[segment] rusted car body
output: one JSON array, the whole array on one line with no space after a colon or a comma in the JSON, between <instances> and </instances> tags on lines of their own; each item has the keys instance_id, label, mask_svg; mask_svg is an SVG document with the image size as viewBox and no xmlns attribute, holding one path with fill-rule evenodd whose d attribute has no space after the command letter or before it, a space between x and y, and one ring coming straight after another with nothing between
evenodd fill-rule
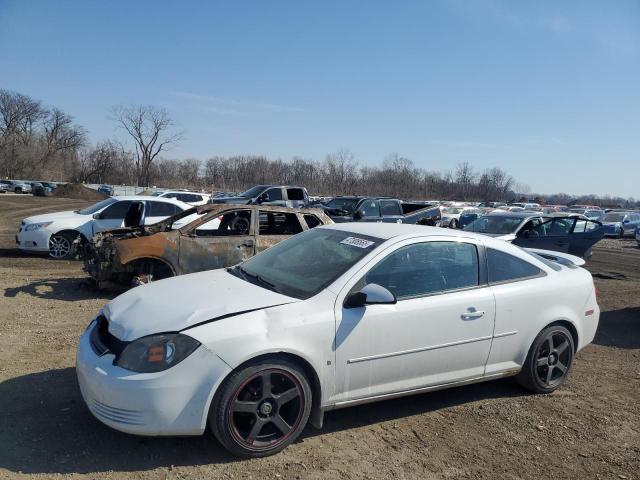
<instances>
[{"instance_id":1,"label":"rusted car body","mask_svg":"<svg viewBox=\"0 0 640 480\"><path fill-rule=\"evenodd\" d=\"M331 219L320 210L254 205L210 204L193 208L151 226L113 230L97 234L85 247L82 255L86 270L96 282L99 288L110 289L119 289L177 275L232 266L295 234L316 226L333 223ZM171 225L182 217L195 213L201 215L198 219L177 230L171 230Z\"/></svg>"}]
</instances>

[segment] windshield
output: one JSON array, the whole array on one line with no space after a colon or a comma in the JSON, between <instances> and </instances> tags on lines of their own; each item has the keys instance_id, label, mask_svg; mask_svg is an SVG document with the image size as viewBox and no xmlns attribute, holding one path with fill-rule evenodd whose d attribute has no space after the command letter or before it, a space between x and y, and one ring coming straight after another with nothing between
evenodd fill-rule
<instances>
[{"instance_id":1,"label":"windshield","mask_svg":"<svg viewBox=\"0 0 640 480\"><path fill-rule=\"evenodd\" d=\"M608 222L622 222L626 214L624 213L608 213L603 217L603 221Z\"/></svg>"},{"instance_id":2,"label":"windshield","mask_svg":"<svg viewBox=\"0 0 640 480\"><path fill-rule=\"evenodd\" d=\"M247 260L231 271L235 275L248 281L256 280L257 284L286 295L305 300L315 295L328 286L357 262L375 249L382 241L381 239L353 233L320 228L316 228L296 235Z\"/></svg>"},{"instance_id":3,"label":"windshield","mask_svg":"<svg viewBox=\"0 0 640 480\"><path fill-rule=\"evenodd\" d=\"M109 198L102 201L80 210L77 210L77 213L84 215L91 215L106 207L111 204L116 202L117 200L113 198Z\"/></svg>"},{"instance_id":4,"label":"windshield","mask_svg":"<svg viewBox=\"0 0 640 480\"><path fill-rule=\"evenodd\" d=\"M334 198L326 204L327 207L333 209L337 209L346 211L352 214L358 201L358 199L348 198Z\"/></svg>"},{"instance_id":5,"label":"windshield","mask_svg":"<svg viewBox=\"0 0 640 480\"><path fill-rule=\"evenodd\" d=\"M249 198L253 198L257 197L260 193L266 189L268 187L261 185L257 185L259 186L255 186L239 195L240 197Z\"/></svg>"},{"instance_id":6,"label":"windshield","mask_svg":"<svg viewBox=\"0 0 640 480\"><path fill-rule=\"evenodd\" d=\"M514 233L519 225L523 222L524 218L514 217L492 216L484 216L475 220L464 228L465 231L469 231L490 234L505 234Z\"/></svg>"}]
</instances>

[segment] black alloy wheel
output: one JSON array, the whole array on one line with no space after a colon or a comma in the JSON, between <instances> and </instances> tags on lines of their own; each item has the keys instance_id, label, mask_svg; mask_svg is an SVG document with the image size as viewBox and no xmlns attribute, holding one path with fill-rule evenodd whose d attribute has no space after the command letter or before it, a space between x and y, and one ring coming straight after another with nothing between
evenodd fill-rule
<instances>
[{"instance_id":1,"label":"black alloy wheel","mask_svg":"<svg viewBox=\"0 0 640 480\"><path fill-rule=\"evenodd\" d=\"M269 455L279 452L296 439L307 423L311 406L311 390L302 370L295 364L283 359L276 361L249 366L231 375L220 388L220 393L214 401L210 415L210 423L216 436L225 447L234 454L250 457L257 457Z\"/></svg>"},{"instance_id":2,"label":"black alloy wheel","mask_svg":"<svg viewBox=\"0 0 640 480\"><path fill-rule=\"evenodd\" d=\"M520 384L526 388L537 393L550 393L559 387L565 382L573 361L575 350L573 337L567 329L560 325L553 325L544 329L536 338L531 348L524 366L517 378Z\"/></svg>"}]
</instances>

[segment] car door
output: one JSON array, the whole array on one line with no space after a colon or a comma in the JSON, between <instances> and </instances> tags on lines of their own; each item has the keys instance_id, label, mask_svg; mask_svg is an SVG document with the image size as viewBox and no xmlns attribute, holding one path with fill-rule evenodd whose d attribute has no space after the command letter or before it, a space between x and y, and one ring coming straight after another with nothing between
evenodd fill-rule
<instances>
[{"instance_id":1,"label":"car door","mask_svg":"<svg viewBox=\"0 0 640 480\"><path fill-rule=\"evenodd\" d=\"M381 222L382 220L380 210L380 202L376 199L366 199L359 205L356 212L357 216L357 220L367 222Z\"/></svg>"},{"instance_id":2,"label":"car door","mask_svg":"<svg viewBox=\"0 0 640 480\"><path fill-rule=\"evenodd\" d=\"M255 241L253 229L252 211L248 209L236 209L224 212L206 215L196 222L186 231L181 231L179 247L179 267L180 273L189 273L232 266L253 256L255 252Z\"/></svg>"},{"instance_id":3,"label":"car door","mask_svg":"<svg viewBox=\"0 0 640 480\"><path fill-rule=\"evenodd\" d=\"M146 202L147 206L144 221L144 225L151 225L159 222L182 211L181 208L174 204L167 202L148 200Z\"/></svg>"},{"instance_id":4,"label":"car door","mask_svg":"<svg viewBox=\"0 0 640 480\"><path fill-rule=\"evenodd\" d=\"M144 202L135 202L127 200L121 200L110 205L100 212L93 216L94 219L92 223L93 234L124 227L124 220L132 207L144 207Z\"/></svg>"},{"instance_id":5,"label":"car door","mask_svg":"<svg viewBox=\"0 0 640 480\"><path fill-rule=\"evenodd\" d=\"M383 222L388 223L402 223L403 216L401 206L397 200L389 199L384 199L379 201L380 205L380 211Z\"/></svg>"},{"instance_id":6,"label":"car door","mask_svg":"<svg viewBox=\"0 0 640 480\"><path fill-rule=\"evenodd\" d=\"M486 284L482 248L476 241L464 239L458 242L409 240L393 246L377 256L352 279L339 294L335 307L336 321L335 352L337 401L348 401L458 381L482 376L490 350L494 321L495 306L493 294ZM370 283L378 283L395 294L398 303L391 305L369 305L357 308L344 308L345 297Z\"/></svg>"},{"instance_id":7,"label":"car door","mask_svg":"<svg viewBox=\"0 0 640 480\"><path fill-rule=\"evenodd\" d=\"M544 220L538 219L533 219L526 223L517 233L517 237L512 243L521 247L542 249L563 252L569 252L569 236L574 224L575 219L570 217L558 217Z\"/></svg>"},{"instance_id":8,"label":"car door","mask_svg":"<svg viewBox=\"0 0 640 480\"><path fill-rule=\"evenodd\" d=\"M256 234L256 254L270 247L291 236L303 231L303 227L297 214L292 212L263 209L258 211L255 228Z\"/></svg>"},{"instance_id":9,"label":"car door","mask_svg":"<svg viewBox=\"0 0 640 480\"><path fill-rule=\"evenodd\" d=\"M582 219L576 219L573 229L569 237L570 244L569 245L568 253L581 257L585 257L590 251L593 245L604 237L604 227L599 223L594 221Z\"/></svg>"}]
</instances>

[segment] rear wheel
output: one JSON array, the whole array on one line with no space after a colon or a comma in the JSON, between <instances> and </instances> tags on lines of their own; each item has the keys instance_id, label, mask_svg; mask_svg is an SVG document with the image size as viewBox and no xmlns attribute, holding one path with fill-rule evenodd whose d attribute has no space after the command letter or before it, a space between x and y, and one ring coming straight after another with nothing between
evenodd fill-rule
<instances>
[{"instance_id":1,"label":"rear wheel","mask_svg":"<svg viewBox=\"0 0 640 480\"><path fill-rule=\"evenodd\" d=\"M516 378L523 387L536 393L551 393L564 383L571 368L575 351L573 338L569 330L560 325L551 325L540 332L534 341L529 352L523 368Z\"/></svg>"},{"instance_id":2,"label":"rear wheel","mask_svg":"<svg viewBox=\"0 0 640 480\"><path fill-rule=\"evenodd\" d=\"M69 259L74 257L76 249L74 245L74 242L77 236L69 232L61 232L51 236L49 240L49 257L56 259Z\"/></svg>"},{"instance_id":3,"label":"rear wheel","mask_svg":"<svg viewBox=\"0 0 640 480\"><path fill-rule=\"evenodd\" d=\"M134 267L134 273L131 280L132 285L135 286L146 284L166 278L173 277L173 272L170 267L163 262L151 259L152 260L146 260L138 261Z\"/></svg>"},{"instance_id":4,"label":"rear wheel","mask_svg":"<svg viewBox=\"0 0 640 480\"><path fill-rule=\"evenodd\" d=\"M450 222L449 227L453 229L457 229L458 227L458 221L456 219L452 219Z\"/></svg>"},{"instance_id":5,"label":"rear wheel","mask_svg":"<svg viewBox=\"0 0 640 480\"><path fill-rule=\"evenodd\" d=\"M618 234L618 238L623 238L624 234L624 230L622 226L621 226L619 231Z\"/></svg>"},{"instance_id":6,"label":"rear wheel","mask_svg":"<svg viewBox=\"0 0 640 480\"><path fill-rule=\"evenodd\" d=\"M312 401L311 389L303 371L298 365L283 358L275 358L241 368L224 381L213 401L209 417L209 424L215 435L225 448L234 454L246 457L260 457L274 454L282 450L296 439L305 427L309 417Z\"/></svg>"}]
</instances>

